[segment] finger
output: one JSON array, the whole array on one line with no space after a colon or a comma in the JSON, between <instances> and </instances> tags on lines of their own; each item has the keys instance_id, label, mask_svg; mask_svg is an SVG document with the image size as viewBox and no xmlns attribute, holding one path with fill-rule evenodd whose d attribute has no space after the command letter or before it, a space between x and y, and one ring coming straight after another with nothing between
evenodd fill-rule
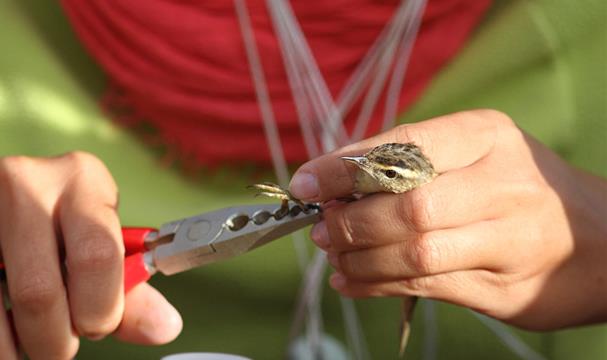
<instances>
[{"instance_id":1,"label":"finger","mask_svg":"<svg viewBox=\"0 0 607 360\"><path fill-rule=\"evenodd\" d=\"M375 194L353 202L325 209L323 214L324 222L315 225L311 233L312 238L322 249L334 251L345 251L378 246L404 241L423 233L439 229L444 229L462 226L489 219L495 219L507 211L512 203L520 200L520 193L527 193L516 183L501 183L493 181L491 186L486 186L487 180L482 167L476 165L465 169L457 170L441 175L432 182L407 193L399 194L383 193Z\"/></svg>"},{"instance_id":2,"label":"finger","mask_svg":"<svg viewBox=\"0 0 607 360\"><path fill-rule=\"evenodd\" d=\"M12 203L8 212L4 205L0 211L0 224L12 224L0 228L0 239L6 272L16 331L21 345L27 355L32 359L47 358L72 358L78 349L78 339L72 330L66 291L63 284L59 254L53 221L49 210L23 193L3 204Z\"/></svg>"},{"instance_id":3,"label":"finger","mask_svg":"<svg viewBox=\"0 0 607 360\"><path fill-rule=\"evenodd\" d=\"M504 304L504 294L499 291L495 291L496 287L489 284L497 282L495 274L482 270L469 270L442 274L394 281L374 282L359 282L348 279L338 273L332 274L329 281L332 287L344 296L356 298L373 297L391 297L414 296L442 301L469 308L484 313L492 313L497 304Z\"/></svg>"},{"instance_id":4,"label":"finger","mask_svg":"<svg viewBox=\"0 0 607 360\"><path fill-rule=\"evenodd\" d=\"M176 338L182 330L182 321L180 316L176 309L155 289L146 283L142 283L133 288L127 295L125 301L125 310L122 322L114 335L120 340L132 343L147 345L155 345L168 343Z\"/></svg>"},{"instance_id":5,"label":"finger","mask_svg":"<svg viewBox=\"0 0 607 360\"><path fill-rule=\"evenodd\" d=\"M343 156L361 155L374 147L384 143L395 142L403 143L408 142L413 142L420 147L439 173L468 166L487 155L494 145L497 125L507 117L494 111L484 110L478 110L453 114L436 118L418 123L399 126L379 135L345 147L332 153L321 156L306 163L299 168L293 177L290 186L290 191L295 197L308 201L324 201L349 195L354 192L354 174L356 169L339 158Z\"/></svg>"},{"instance_id":6,"label":"finger","mask_svg":"<svg viewBox=\"0 0 607 360\"><path fill-rule=\"evenodd\" d=\"M0 349L2 349L2 358L9 360L17 360L18 358L16 345L7 311L4 310L3 301L5 297L4 290L2 285L0 282L0 301L2 301L2 305L0 308Z\"/></svg>"},{"instance_id":7,"label":"finger","mask_svg":"<svg viewBox=\"0 0 607 360\"><path fill-rule=\"evenodd\" d=\"M112 178L101 162L88 155L79 154L72 160L78 162L81 169L72 179L61 198L59 205L59 218L63 236L66 255L67 283L72 322L79 335L95 339L99 339L113 332L119 325L123 310L123 271L124 249L120 232L120 225L116 211L117 201L117 190Z\"/></svg>"},{"instance_id":8,"label":"finger","mask_svg":"<svg viewBox=\"0 0 607 360\"><path fill-rule=\"evenodd\" d=\"M377 194L360 200L345 204L339 204L323 210L323 221L314 225L310 235L313 241L320 247L327 251L343 251L373 247L401 241L406 241L418 235L403 215L401 210L389 201L398 195L392 194Z\"/></svg>"},{"instance_id":9,"label":"finger","mask_svg":"<svg viewBox=\"0 0 607 360\"><path fill-rule=\"evenodd\" d=\"M503 243L502 227L493 221L488 221L454 229L439 230L421 234L412 239L378 247L339 253L330 253L329 260L335 268L350 279L358 281L382 281L432 275L456 271L481 268L486 269L492 269L499 266L500 247Z\"/></svg>"}]
</instances>

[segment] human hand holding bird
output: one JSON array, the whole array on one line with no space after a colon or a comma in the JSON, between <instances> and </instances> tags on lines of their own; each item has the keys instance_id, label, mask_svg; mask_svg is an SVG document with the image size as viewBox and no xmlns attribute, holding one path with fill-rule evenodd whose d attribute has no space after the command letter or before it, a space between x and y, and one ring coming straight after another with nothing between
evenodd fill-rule
<instances>
[{"instance_id":1,"label":"human hand holding bird","mask_svg":"<svg viewBox=\"0 0 607 360\"><path fill-rule=\"evenodd\" d=\"M330 284L343 295L354 297L385 296L418 296L440 300L464 306L522 328L540 330L604 321L607 317L607 309L598 299L604 299L607 294L606 286L600 286L603 261L599 255L607 251L603 238L607 231L600 215L606 206L601 202L605 181L571 167L551 151L523 132L504 114L489 109L452 114L415 124L399 126L385 133L312 160L299 168L291 181L291 195L306 202L331 202L324 210L323 221L314 226L311 236L317 245L328 252L328 257L336 271L331 277ZM359 163L365 162L359 156L383 143L415 143L433 163L435 172L442 174L429 183L399 194L381 193L383 189ZM355 192L381 192L352 202L332 202ZM398 169L375 166L386 177L391 178Z\"/></svg>"},{"instance_id":2,"label":"human hand holding bird","mask_svg":"<svg viewBox=\"0 0 607 360\"><path fill-rule=\"evenodd\" d=\"M404 193L429 182L437 176L432 164L419 147L412 143L387 143L378 146L361 156L347 156L342 159L355 165L357 170L354 185L354 195L359 196L380 192ZM403 354L408 342L411 326L410 324L417 299L417 297L403 297L401 325L400 354ZM288 201L292 201L305 208L304 204L287 190L277 185L269 183L252 185L252 187L260 191L259 195L280 199L283 203L283 207L288 208ZM334 261L332 265L337 266Z\"/></svg>"}]
</instances>

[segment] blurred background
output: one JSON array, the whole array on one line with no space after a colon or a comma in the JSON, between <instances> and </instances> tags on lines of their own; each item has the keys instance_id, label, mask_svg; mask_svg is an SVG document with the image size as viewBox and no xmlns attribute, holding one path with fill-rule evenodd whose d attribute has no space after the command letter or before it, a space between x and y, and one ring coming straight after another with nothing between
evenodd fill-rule
<instances>
[{"instance_id":1,"label":"blurred background","mask_svg":"<svg viewBox=\"0 0 607 360\"><path fill-rule=\"evenodd\" d=\"M117 126L100 109L98 101L106 83L103 72L87 54L72 30L59 4L52 1L0 0L0 156L15 154L46 156L78 149L94 153L106 163L118 183L121 194L120 214L124 225L154 226L170 220L225 206L256 201L245 188L251 181L272 179L271 172L222 168L212 173L185 174L180 164L162 165L162 150L144 144L132 134ZM607 18L605 1L520 1L494 1L492 8L465 48L433 81L422 97L401 119L410 122L462 109L489 107L505 111L523 128L578 166L607 177ZM78 359L106 359L110 357L136 359L155 359L167 354L189 351L210 351L236 353L256 359L279 359L284 356L296 297L301 278L291 240L285 238L239 258L169 277L156 276L151 281L180 311L184 319L184 331L173 343L164 346L146 347L120 343L110 338L97 342L83 341ZM445 304L436 304L438 325L424 323L423 306L418 309L408 353L411 359L423 359L424 328L438 326L436 354L438 359L514 359L518 358L493 333L466 310ZM607 326L595 326L548 333L532 333L512 329L525 343L548 359L607 359ZM356 301L373 360L397 358L399 301L395 299L370 299ZM337 295L327 287L322 304L327 333L344 342L344 329Z\"/></svg>"}]
</instances>

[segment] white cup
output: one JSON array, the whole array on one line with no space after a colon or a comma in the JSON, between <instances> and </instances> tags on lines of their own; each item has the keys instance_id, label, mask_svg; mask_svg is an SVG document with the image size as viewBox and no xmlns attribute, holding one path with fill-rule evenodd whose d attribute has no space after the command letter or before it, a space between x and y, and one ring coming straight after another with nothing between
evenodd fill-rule
<instances>
[{"instance_id":1,"label":"white cup","mask_svg":"<svg viewBox=\"0 0 607 360\"><path fill-rule=\"evenodd\" d=\"M194 352L189 353L181 353L169 355L162 358L161 360L252 360L252 359L238 355L221 353L210 353Z\"/></svg>"}]
</instances>

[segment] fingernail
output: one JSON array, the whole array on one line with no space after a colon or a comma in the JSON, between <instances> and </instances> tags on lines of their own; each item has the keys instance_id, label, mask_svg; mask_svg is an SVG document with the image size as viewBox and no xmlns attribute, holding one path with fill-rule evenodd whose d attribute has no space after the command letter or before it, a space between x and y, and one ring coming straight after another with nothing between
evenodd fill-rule
<instances>
[{"instance_id":1,"label":"fingernail","mask_svg":"<svg viewBox=\"0 0 607 360\"><path fill-rule=\"evenodd\" d=\"M328 253L327 255L327 259L328 261L334 269L339 270L340 270L340 268L339 255L336 253Z\"/></svg>"},{"instance_id":2,"label":"fingernail","mask_svg":"<svg viewBox=\"0 0 607 360\"><path fill-rule=\"evenodd\" d=\"M92 341L99 341L105 338L107 336L103 335L99 334L100 335L88 335L87 338Z\"/></svg>"},{"instance_id":3,"label":"fingernail","mask_svg":"<svg viewBox=\"0 0 607 360\"><path fill-rule=\"evenodd\" d=\"M310 235L311 239L315 242L315 244L322 248L330 248L330 241L326 223L325 221L321 221L313 226Z\"/></svg>"},{"instance_id":4,"label":"fingernail","mask_svg":"<svg viewBox=\"0 0 607 360\"><path fill-rule=\"evenodd\" d=\"M345 277L341 274L336 272L337 273L332 274L329 280L330 284L333 288L337 290L341 289L345 287L346 281Z\"/></svg>"},{"instance_id":5,"label":"fingernail","mask_svg":"<svg viewBox=\"0 0 607 360\"><path fill-rule=\"evenodd\" d=\"M310 173L302 172L297 172L291 180L289 187L291 194L295 197L303 200L316 198L319 194L318 180L316 176Z\"/></svg>"}]
</instances>

